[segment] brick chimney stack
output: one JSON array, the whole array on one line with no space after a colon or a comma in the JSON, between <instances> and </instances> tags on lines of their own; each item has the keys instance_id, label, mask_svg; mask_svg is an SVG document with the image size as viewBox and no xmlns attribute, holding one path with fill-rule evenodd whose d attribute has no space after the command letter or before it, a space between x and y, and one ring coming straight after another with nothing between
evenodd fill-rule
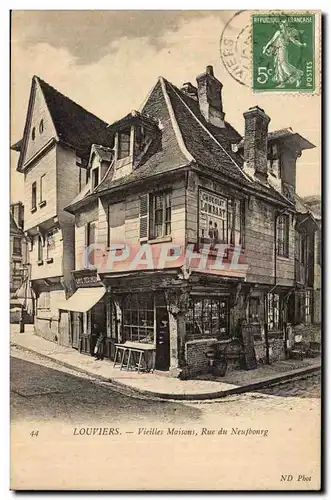
<instances>
[{"instance_id":1,"label":"brick chimney stack","mask_svg":"<svg viewBox=\"0 0 331 500\"><path fill-rule=\"evenodd\" d=\"M222 83L214 76L213 67L211 66L207 66L206 71L197 77L198 93L198 98L200 110L206 121L216 126L224 128L225 126L224 121L225 113L223 112L222 97Z\"/></svg>"},{"instance_id":2,"label":"brick chimney stack","mask_svg":"<svg viewBox=\"0 0 331 500\"><path fill-rule=\"evenodd\" d=\"M268 126L271 118L262 109L257 106L251 108L243 114L245 121L244 150L245 167L251 171L254 171L255 176L261 180L266 181L268 172L267 161L267 148Z\"/></svg>"}]
</instances>

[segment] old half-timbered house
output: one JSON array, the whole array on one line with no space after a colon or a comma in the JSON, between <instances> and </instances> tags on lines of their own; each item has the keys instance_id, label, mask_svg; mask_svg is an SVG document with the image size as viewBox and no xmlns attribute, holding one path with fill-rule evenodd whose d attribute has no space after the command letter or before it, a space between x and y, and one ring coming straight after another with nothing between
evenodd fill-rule
<instances>
[{"instance_id":1,"label":"old half-timbered house","mask_svg":"<svg viewBox=\"0 0 331 500\"><path fill-rule=\"evenodd\" d=\"M221 83L214 75L212 66L208 66L205 72L197 77L197 87L187 82L180 90L161 76L141 108L109 126L107 140L94 137L87 167L89 181L65 209L75 217L75 279L77 290L62 307L72 312L74 334L83 351L91 352L91 335L95 322L107 332L107 356L114 358L115 345L130 341L155 350L155 369L168 371L175 376L188 376L208 370L207 348L214 340L232 345L233 338L249 338L257 359L271 361L285 356L287 323L290 319L287 306L297 288L296 269L296 238L298 219L295 201L296 179L296 160L303 150L314 147L309 141L290 129L268 132L270 117L257 106L244 112L245 133L243 138L226 120Z\"/></svg>"}]
</instances>

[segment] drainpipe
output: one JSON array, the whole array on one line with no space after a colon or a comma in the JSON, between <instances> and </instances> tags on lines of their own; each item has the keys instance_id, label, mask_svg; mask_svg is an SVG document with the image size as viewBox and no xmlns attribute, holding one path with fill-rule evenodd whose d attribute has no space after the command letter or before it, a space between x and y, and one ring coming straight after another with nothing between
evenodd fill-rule
<instances>
[{"instance_id":1,"label":"drainpipe","mask_svg":"<svg viewBox=\"0 0 331 500\"><path fill-rule=\"evenodd\" d=\"M274 284L269 291L264 294L264 309L265 311L264 316L265 320L264 327L265 337L266 359L267 364L270 364L269 349L268 323L268 295L274 291L277 286L277 226L278 218L285 213L289 209L285 208L280 212L276 213L274 224Z\"/></svg>"}]
</instances>

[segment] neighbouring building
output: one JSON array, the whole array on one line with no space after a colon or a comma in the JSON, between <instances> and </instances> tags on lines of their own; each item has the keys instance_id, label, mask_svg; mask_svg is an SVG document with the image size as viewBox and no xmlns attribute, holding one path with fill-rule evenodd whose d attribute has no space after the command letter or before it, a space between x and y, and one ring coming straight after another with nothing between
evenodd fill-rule
<instances>
[{"instance_id":1,"label":"neighbouring building","mask_svg":"<svg viewBox=\"0 0 331 500\"><path fill-rule=\"evenodd\" d=\"M258 361L281 359L285 356L287 323L298 321L299 295L314 288L311 254L299 258L298 236L305 227L310 235L316 232L315 220L306 220L297 208L296 185L296 159L305 150L315 146L291 128L269 132L270 117L260 107L249 108L243 115L245 130L243 138L226 119L222 85L209 65L197 78L197 86L187 82L180 89L160 76L140 110L131 112L105 129L97 131L86 121L83 153L75 149L75 141L63 138L77 125L73 113L61 120L62 134L55 136L57 108L48 104L47 95L73 103L36 77L33 82L46 112L53 118L52 147L39 161L45 161L51 150L56 158L37 174L34 157L21 151L19 170L24 171L27 196L33 199L33 185L52 168L57 172L56 181L49 183L45 192L59 201L47 220L43 217L43 225L33 217L43 213L38 209L28 221L28 235L42 247L49 219L60 230L58 248L69 259L64 271L52 275L59 289L69 289L65 300L57 302L59 318L66 317L68 330L59 340L87 353L91 353L91 335L95 322L106 332L107 357L114 358L114 344L130 341L154 347L157 369L170 372L174 376L189 376L209 370L205 351L214 340L229 342L234 338L251 338ZM43 291L50 289L50 276L45 276L45 263L39 267L40 255L34 257L32 281L41 298ZM24 142L29 144L34 126L36 135L42 116L38 114L34 122L28 115ZM297 260L304 265L306 271L298 270ZM297 278L299 272L306 272L304 280ZM46 335L37 320L37 331ZM306 309L305 322L312 312ZM313 239L307 238L305 244L311 245Z\"/></svg>"},{"instance_id":2,"label":"neighbouring building","mask_svg":"<svg viewBox=\"0 0 331 500\"><path fill-rule=\"evenodd\" d=\"M23 232L24 222L24 208L22 202L20 202L10 204L10 292L12 297L21 286L24 278L25 269L28 262L28 255L27 242Z\"/></svg>"},{"instance_id":3,"label":"neighbouring building","mask_svg":"<svg viewBox=\"0 0 331 500\"><path fill-rule=\"evenodd\" d=\"M322 263L321 242L321 202L319 196L313 196L302 198L296 197L297 220L296 227L296 283L297 287L296 292L293 298L295 300L294 315L291 321L294 326L295 331L302 333L306 340L320 341L321 335L321 286L322 272L321 267Z\"/></svg>"},{"instance_id":4,"label":"neighbouring building","mask_svg":"<svg viewBox=\"0 0 331 500\"><path fill-rule=\"evenodd\" d=\"M78 194L87 181L89 173L86 168L91 146L95 141L108 142L107 124L60 93L36 76L33 76L23 138L11 148L19 152L17 169L24 177L24 205L25 209L24 232L28 242L31 286L36 296L35 313L35 332L47 339L58 341L64 345L71 345L68 312L64 311L60 313L57 305L58 301L67 297L73 292L73 288L71 272L74 268L74 248L75 232L74 217L63 209Z\"/></svg>"}]
</instances>

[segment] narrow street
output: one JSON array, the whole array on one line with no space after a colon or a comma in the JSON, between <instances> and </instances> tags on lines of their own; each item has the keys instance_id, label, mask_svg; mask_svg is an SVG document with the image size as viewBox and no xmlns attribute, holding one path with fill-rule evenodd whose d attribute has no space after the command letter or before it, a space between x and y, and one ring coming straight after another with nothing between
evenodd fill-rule
<instances>
[{"instance_id":1,"label":"narrow street","mask_svg":"<svg viewBox=\"0 0 331 500\"><path fill-rule=\"evenodd\" d=\"M11 351L11 437L13 462L12 483L15 487L50 489L65 485L69 489L99 489L101 484L105 489L149 489L157 481L157 488L166 489L171 485L176 489L187 485L191 488L211 487L202 481L212 474L214 488L249 488L251 484L268 484L271 489L284 488L288 485L281 482L281 474L308 474L311 479L309 483L294 483L301 489L317 487L319 483L320 398L314 397L302 397L302 387L294 397L291 390L286 396L283 388L272 388L274 394L252 393L231 396L217 400L190 402L158 400L119 391L110 384L101 382L36 355L13 347ZM233 470L245 470L245 474L234 475ZM302 381L293 384L301 388ZM123 470L130 471L123 476Z\"/></svg>"},{"instance_id":2,"label":"narrow street","mask_svg":"<svg viewBox=\"0 0 331 500\"><path fill-rule=\"evenodd\" d=\"M247 406L249 402L249 414L254 417L254 412L260 416L290 411L316 411L319 407L319 374L304 379L261 390L259 392L227 397L219 400L200 402L174 402L147 398L143 396L137 396L115 388L110 384L98 381L87 375L80 373L34 354L12 347L11 352L11 416L13 421L31 420L48 422L53 419L69 423L84 424L107 421L111 413L112 420L117 419L122 423L143 422L159 420L163 423L187 424L201 421L218 414L229 416L247 415Z\"/></svg>"}]
</instances>

